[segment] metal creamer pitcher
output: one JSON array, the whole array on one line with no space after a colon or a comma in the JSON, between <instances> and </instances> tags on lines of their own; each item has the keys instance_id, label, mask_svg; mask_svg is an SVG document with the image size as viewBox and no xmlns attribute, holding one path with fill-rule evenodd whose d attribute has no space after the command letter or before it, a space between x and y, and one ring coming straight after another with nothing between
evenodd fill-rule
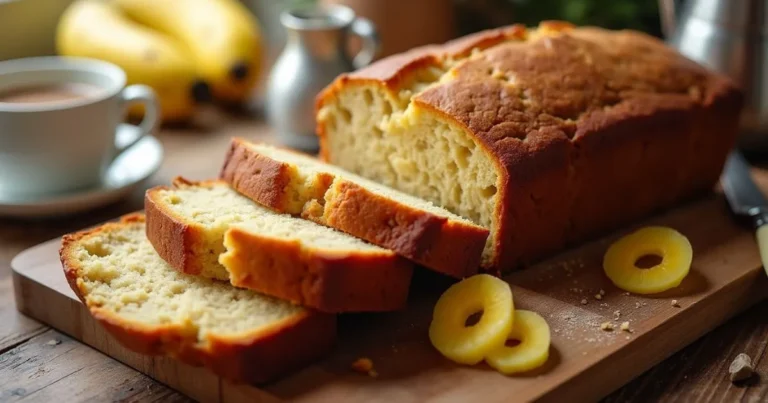
<instances>
[{"instance_id":1,"label":"metal creamer pitcher","mask_svg":"<svg viewBox=\"0 0 768 403\"><path fill-rule=\"evenodd\" d=\"M683 0L681 12L677 12L674 0L659 0L663 27L669 43L687 57L717 71L729 76L742 87L745 95L745 105L741 119L742 133L740 140L740 147L752 152L768 153L768 84L766 80L768 65L768 0Z\"/></svg>"},{"instance_id":2,"label":"metal creamer pitcher","mask_svg":"<svg viewBox=\"0 0 768 403\"><path fill-rule=\"evenodd\" d=\"M369 20L359 17L349 8L342 6L325 6L315 8L290 10L282 13L281 22L287 31L287 43L271 70L266 89L266 112L268 120L275 130L278 141L284 145L306 151L315 151L319 147L315 133L315 96L339 74L365 66L374 59L379 48L379 42L375 27ZM352 58L347 52L348 34L358 35L362 40L362 50Z\"/></svg>"}]
</instances>

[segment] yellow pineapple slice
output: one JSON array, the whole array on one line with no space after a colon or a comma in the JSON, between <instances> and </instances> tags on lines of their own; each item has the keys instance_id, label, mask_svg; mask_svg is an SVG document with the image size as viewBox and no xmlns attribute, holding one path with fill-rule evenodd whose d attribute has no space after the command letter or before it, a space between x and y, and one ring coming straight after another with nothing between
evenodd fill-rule
<instances>
[{"instance_id":1,"label":"yellow pineapple slice","mask_svg":"<svg viewBox=\"0 0 768 403\"><path fill-rule=\"evenodd\" d=\"M485 274L480 274L465 279L451 286L440 298L435 306L429 330L429 337L432 343L439 352L455 362L472 365L480 362L491 349L503 344L512 327L514 309L512 292L508 284L501 279ZM468 318L480 312L480 319L473 325L467 324Z\"/></svg>"},{"instance_id":2,"label":"yellow pineapple slice","mask_svg":"<svg viewBox=\"0 0 768 403\"><path fill-rule=\"evenodd\" d=\"M549 357L550 341L550 329L545 319L535 312L517 309L514 313L514 324L510 332L504 341L489 352L485 359L488 364L499 372L508 375L528 371L543 365ZM519 344L512 346L506 346L506 340L518 340Z\"/></svg>"},{"instance_id":3,"label":"yellow pineapple slice","mask_svg":"<svg viewBox=\"0 0 768 403\"><path fill-rule=\"evenodd\" d=\"M649 294L661 292L678 286L689 272L692 260L693 251L690 243L686 237L675 230L667 227L646 227L625 236L611 245L604 256L603 266L606 274L615 285L623 290L640 294ZM649 268L641 268L636 264L640 258L648 255L661 257L661 262Z\"/></svg>"}]
</instances>

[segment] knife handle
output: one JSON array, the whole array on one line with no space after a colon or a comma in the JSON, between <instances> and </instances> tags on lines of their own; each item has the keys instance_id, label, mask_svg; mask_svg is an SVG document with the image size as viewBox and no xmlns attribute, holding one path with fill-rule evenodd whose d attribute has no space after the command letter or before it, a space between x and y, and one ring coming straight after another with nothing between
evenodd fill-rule
<instances>
[{"instance_id":1,"label":"knife handle","mask_svg":"<svg viewBox=\"0 0 768 403\"><path fill-rule=\"evenodd\" d=\"M766 274L768 274L768 224L763 224L757 228L756 233L757 242L764 270L766 271Z\"/></svg>"}]
</instances>

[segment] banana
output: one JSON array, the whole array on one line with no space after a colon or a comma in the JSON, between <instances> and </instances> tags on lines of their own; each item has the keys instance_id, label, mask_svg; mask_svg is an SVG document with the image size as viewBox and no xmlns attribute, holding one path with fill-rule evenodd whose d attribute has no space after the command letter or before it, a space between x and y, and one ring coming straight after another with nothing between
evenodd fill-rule
<instances>
[{"instance_id":1,"label":"banana","mask_svg":"<svg viewBox=\"0 0 768 403\"><path fill-rule=\"evenodd\" d=\"M131 18L140 23L173 37L184 44L191 53L201 75L211 86L213 97L226 102L235 103L246 101L258 79L262 52L261 35L257 22L250 12L238 0L116 0L116 4Z\"/></svg>"},{"instance_id":2,"label":"banana","mask_svg":"<svg viewBox=\"0 0 768 403\"><path fill-rule=\"evenodd\" d=\"M145 84L153 88L158 96L163 122L187 120L193 115L197 101L201 101L210 96L209 90L206 84L198 79L199 75L191 57L184 47L168 36L150 29L130 20L114 4L97 0L78 0L68 7L62 16L57 27L56 43L58 53L62 55L94 58L104 60L120 66L126 73L128 84ZM131 114L135 114L137 110L131 110Z\"/></svg>"}]
</instances>

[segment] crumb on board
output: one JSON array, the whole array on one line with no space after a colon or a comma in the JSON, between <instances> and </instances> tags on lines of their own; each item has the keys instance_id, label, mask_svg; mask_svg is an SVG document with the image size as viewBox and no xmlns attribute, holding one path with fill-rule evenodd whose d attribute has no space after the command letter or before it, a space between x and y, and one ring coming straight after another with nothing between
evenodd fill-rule
<instances>
[{"instance_id":1,"label":"crumb on board","mask_svg":"<svg viewBox=\"0 0 768 403\"><path fill-rule=\"evenodd\" d=\"M602 300L602 294L598 294L600 293L596 294L595 293L594 298L597 300Z\"/></svg>"},{"instance_id":2,"label":"crumb on board","mask_svg":"<svg viewBox=\"0 0 768 403\"><path fill-rule=\"evenodd\" d=\"M356 360L352 363L351 368L355 371L362 374L366 374L371 377L375 377L379 375L378 374L373 367L373 363L371 359L366 357L361 357Z\"/></svg>"},{"instance_id":3,"label":"crumb on board","mask_svg":"<svg viewBox=\"0 0 768 403\"><path fill-rule=\"evenodd\" d=\"M605 322L600 325L601 330L606 331L611 331L614 329L614 325L610 322Z\"/></svg>"},{"instance_id":4,"label":"crumb on board","mask_svg":"<svg viewBox=\"0 0 768 403\"><path fill-rule=\"evenodd\" d=\"M626 340L630 340L631 338L628 334L625 338Z\"/></svg>"},{"instance_id":5,"label":"crumb on board","mask_svg":"<svg viewBox=\"0 0 768 403\"><path fill-rule=\"evenodd\" d=\"M581 302L582 305L586 305L588 303L587 299L582 299Z\"/></svg>"},{"instance_id":6,"label":"crumb on board","mask_svg":"<svg viewBox=\"0 0 768 403\"><path fill-rule=\"evenodd\" d=\"M625 321L621 323L620 328L623 331L631 333L630 325L629 321Z\"/></svg>"},{"instance_id":7,"label":"crumb on board","mask_svg":"<svg viewBox=\"0 0 768 403\"><path fill-rule=\"evenodd\" d=\"M673 299L671 302L671 304L674 308L675 307L679 308L680 306L679 301L677 299Z\"/></svg>"},{"instance_id":8,"label":"crumb on board","mask_svg":"<svg viewBox=\"0 0 768 403\"><path fill-rule=\"evenodd\" d=\"M624 294L625 296L629 296L630 294L630 292L625 292Z\"/></svg>"},{"instance_id":9,"label":"crumb on board","mask_svg":"<svg viewBox=\"0 0 768 403\"><path fill-rule=\"evenodd\" d=\"M57 339L53 339L49 341L45 344L52 346L55 346L61 344L61 340Z\"/></svg>"},{"instance_id":10,"label":"crumb on board","mask_svg":"<svg viewBox=\"0 0 768 403\"><path fill-rule=\"evenodd\" d=\"M641 308L642 304L640 302L636 302L635 304L635 308L637 309Z\"/></svg>"},{"instance_id":11,"label":"crumb on board","mask_svg":"<svg viewBox=\"0 0 768 403\"><path fill-rule=\"evenodd\" d=\"M618 320L618 319L621 315L621 314L620 310L617 310L613 312L613 314L616 320Z\"/></svg>"},{"instance_id":12,"label":"crumb on board","mask_svg":"<svg viewBox=\"0 0 768 403\"><path fill-rule=\"evenodd\" d=\"M754 371L751 358L745 353L739 353L731 363L729 367L729 377L732 382L736 382L744 380L749 378L753 375Z\"/></svg>"},{"instance_id":13,"label":"crumb on board","mask_svg":"<svg viewBox=\"0 0 768 403\"><path fill-rule=\"evenodd\" d=\"M606 294L604 290L602 289L600 289L599 292L600 295L603 296Z\"/></svg>"}]
</instances>

